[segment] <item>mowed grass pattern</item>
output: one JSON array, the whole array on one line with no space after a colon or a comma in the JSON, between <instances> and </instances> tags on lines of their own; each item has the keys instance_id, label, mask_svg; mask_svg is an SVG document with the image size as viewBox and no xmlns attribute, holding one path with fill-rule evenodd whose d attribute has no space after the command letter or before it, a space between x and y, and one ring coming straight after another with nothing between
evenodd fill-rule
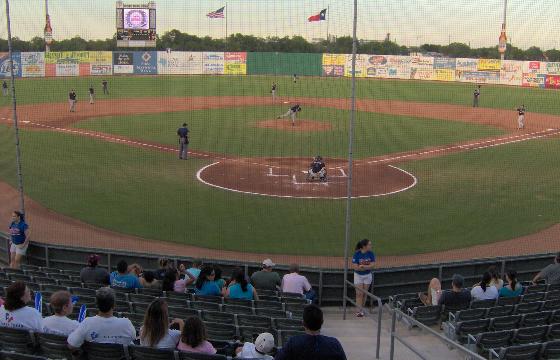
<instances>
[{"instance_id":1,"label":"mowed grass pattern","mask_svg":"<svg viewBox=\"0 0 560 360\"><path fill-rule=\"evenodd\" d=\"M190 150L196 150L247 157L302 157L309 158L317 154L330 157L345 157L347 153L349 111L325 108L304 107L299 118L331 124L331 130L316 132L297 132L274 129L257 128L258 122L273 119L279 114L285 112L285 105L257 107L238 107L227 109L200 110L188 112L151 114L96 118L88 119L74 125L78 128L98 131L175 146L177 142L176 130L184 121L190 125ZM355 152L356 158L361 158L471 140L502 134L502 130L486 126L441 120L358 112L356 121ZM289 118L281 121L290 122Z\"/></svg>"}]
</instances>

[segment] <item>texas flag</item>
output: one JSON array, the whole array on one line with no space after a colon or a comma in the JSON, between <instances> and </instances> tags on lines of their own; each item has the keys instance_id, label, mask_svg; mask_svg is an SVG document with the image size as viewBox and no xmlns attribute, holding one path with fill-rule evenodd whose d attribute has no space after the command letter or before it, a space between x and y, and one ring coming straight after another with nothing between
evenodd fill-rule
<instances>
[{"instance_id":1,"label":"texas flag","mask_svg":"<svg viewBox=\"0 0 560 360\"><path fill-rule=\"evenodd\" d=\"M308 20L310 22L321 21L326 20L326 17L327 9L324 9L320 11L320 13L309 17Z\"/></svg>"}]
</instances>

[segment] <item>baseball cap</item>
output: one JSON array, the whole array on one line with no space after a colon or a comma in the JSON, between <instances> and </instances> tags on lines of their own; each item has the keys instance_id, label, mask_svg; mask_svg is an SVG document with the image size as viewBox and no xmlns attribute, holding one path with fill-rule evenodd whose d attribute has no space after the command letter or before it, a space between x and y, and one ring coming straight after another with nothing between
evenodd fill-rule
<instances>
[{"instance_id":1,"label":"baseball cap","mask_svg":"<svg viewBox=\"0 0 560 360\"><path fill-rule=\"evenodd\" d=\"M265 332L260 334L255 341L255 349L259 352L263 354L267 354L271 352L274 347L274 338L272 334L270 333Z\"/></svg>"},{"instance_id":2,"label":"baseball cap","mask_svg":"<svg viewBox=\"0 0 560 360\"><path fill-rule=\"evenodd\" d=\"M274 267L276 264L273 263L271 259L265 259L264 261L263 259L262 265L266 266L267 267Z\"/></svg>"}]
</instances>

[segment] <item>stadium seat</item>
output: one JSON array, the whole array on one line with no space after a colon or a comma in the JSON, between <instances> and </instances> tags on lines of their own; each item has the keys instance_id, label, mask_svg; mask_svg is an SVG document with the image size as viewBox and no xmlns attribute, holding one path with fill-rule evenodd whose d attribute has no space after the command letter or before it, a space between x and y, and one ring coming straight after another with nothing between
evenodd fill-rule
<instances>
[{"instance_id":1,"label":"stadium seat","mask_svg":"<svg viewBox=\"0 0 560 360\"><path fill-rule=\"evenodd\" d=\"M556 340L560 340L560 323L554 323L556 324L551 324L550 326L548 335L550 339Z\"/></svg>"},{"instance_id":2,"label":"stadium seat","mask_svg":"<svg viewBox=\"0 0 560 360\"><path fill-rule=\"evenodd\" d=\"M505 331L487 332L476 335L475 336L471 335L468 336L468 340L469 344L474 344L480 353L484 354L488 353L490 349L494 349L509 346L514 335L516 331L512 330L507 330Z\"/></svg>"},{"instance_id":3,"label":"stadium seat","mask_svg":"<svg viewBox=\"0 0 560 360\"><path fill-rule=\"evenodd\" d=\"M560 299L552 299L550 300L546 300L543 305L542 310L545 311L552 311L560 309Z\"/></svg>"},{"instance_id":4,"label":"stadium seat","mask_svg":"<svg viewBox=\"0 0 560 360\"><path fill-rule=\"evenodd\" d=\"M206 327L209 339L231 341L235 339L237 335L237 329L235 325L230 325L212 322L204 322Z\"/></svg>"},{"instance_id":5,"label":"stadium seat","mask_svg":"<svg viewBox=\"0 0 560 360\"><path fill-rule=\"evenodd\" d=\"M491 320L490 329L493 331L500 331L507 330L516 329L521 321L523 315L517 314L519 315L512 315L493 318Z\"/></svg>"},{"instance_id":6,"label":"stadium seat","mask_svg":"<svg viewBox=\"0 0 560 360\"><path fill-rule=\"evenodd\" d=\"M163 294L162 290L158 289L146 288L140 288L142 289L138 289L138 294L147 295L155 297L162 297L163 295Z\"/></svg>"},{"instance_id":7,"label":"stadium seat","mask_svg":"<svg viewBox=\"0 0 560 360\"><path fill-rule=\"evenodd\" d=\"M258 293L259 297L263 295L268 296L278 297L279 293L279 292L274 290L256 289L257 293Z\"/></svg>"},{"instance_id":8,"label":"stadium seat","mask_svg":"<svg viewBox=\"0 0 560 360\"><path fill-rule=\"evenodd\" d=\"M205 310L201 312L201 319L204 321L219 323L226 324L235 325L235 315L230 313L210 311Z\"/></svg>"},{"instance_id":9,"label":"stadium seat","mask_svg":"<svg viewBox=\"0 0 560 360\"><path fill-rule=\"evenodd\" d=\"M120 313L120 317L124 318L128 318L136 328L140 328L140 326L142 326L144 318L144 313Z\"/></svg>"},{"instance_id":10,"label":"stadium seat","mask_svg":"<svg viewBox=\"0 0 560 360\"><path fill-rule=\"evenodd\" d=\"M193 301L198 301L202 302L219 304L223 304L223 299L221 296L201 295L193 295Z\"/></svg>"},{"instance_id":11,"label":"stadium seat","mask_svg":"<svg viewBox=\"0 0 560 360\"><path fill-rule=\"evenodd\" d=\"M160 349L148 347L138 346L129 346L128 349L129 355L131 360L175 360L175 353L174 349Z\"/></svg>"},{"instance_id":12,"label":"stadium seat","mask_svg":"<svg viewBox=\"0 0 560 360\"><path fill-rule=\"evenodd\" d=\"M285 305L285 309L286 311L291 313L292 318L294 318L301 319L303 315L303 310L305 305L292 303L286 303ZM276 316L271 316L274 317Z\"/></svg>"},{"instance_id":13,"label":"stadium seat","mask_svg":"<svg viewBox=\"0 0 560 360\"><path fill-rule=\"evenodd\" d=\"M254 309L250 307L226 304L227 305L223 305L223 311L226 312L236 314L254 315Z\"/></svg>"},{"instance_id":14,"label":"stadium seat","mask_svg":"<svg viewBox=\"0 0 560 360\"><path fill-rule=\"evenodd\" d=\"M275 318L276 319L272 319L273 324L273 328L277 329L278 330L295 330L302 331L304 330L302 321L297 319L293 319Z\"/></svg>"},{"instance_id":15,"label":"stadium seat","mask_svg":"<svg viewBox=\"0 0 560 360\"><path fill-rule=\"evenodd\" d=\"M188 302L185 297L185 299L173 298L166 297L164 298L168 305L168 306L183 307L188 307Z\"/></svg>"},{"instance_id":16,"label":"stadium seat","mask_svg":"<svg viewBox=\"0 0 560 360\"><path fill-rule=\"evenodd\" d=\"M518 304L521 300L521 296L517 296L513 297L502 297L498 298L497 303L496 301L496 306L514 305Z\"/></svg>"},{"instance_id":17,"label":"stadium seat","mask_svg":"<svg viewBox=\"0 0 560 360\"><path fill-rule=\"evenodd\" d=\"M240 299L224 298L224 303L227 304L236 305L240 306L253 307L254 305L253 301L251 300L244 299Z\"/></svg>"},{"instance_id":18,"label":"stadium seat","mask_svg":"<svg viewBox=\"0 0 560 360\"><path fill-rule=\"evenodd\" d=\"M556 284L551 284L548 286L548 290L549 292L552 291L556 291L560 290L560 283Z\"/></svg>"},{"instance_id":19,"label":"stadium seat","mask_svg":"<svg viewBox=\"0 0 560 360\"><path fill-rule=\"evenodd\" d=\"M286 311L276 309L266 308L255 308L255 314L261 316L265 316L273 318L283 318L287 316Z\"/></svg>"},{"instance_id":20,"label":"stadium seat","mask_svg":"<svg viewBox=\"0 0 560 360\"><path fill-rule=\"evenodd\" d=\"M284 304L280 302L271 301L259 300L254 302L255 304L255 308L267 308L280 310L284 310Z\"/></svg>"},{"instance_id":21,"label":"stadium seat","mask_svg":"<svg viewBox=\"0 0 560 360\"><path fill-rule=\"evenodd\" d=\"M54 285L58 285L57 281L54 279L46 277L33 276L34 282L39 283L37 284L45 285L49 284Z\"/></svg>"},{"instance_id":22,"label":"stadium seat","mask_svg":"<svg viewBox=\"0 0 560 360\"><path fill-rule=\"evenodd\" d=\"M257 336L262 333L265 332L274 333L274 331L269 327L246 326L238 326L240 340L243 342L253 342L255 341ZM277 338L276 336L275 339L277 339ZM277 343L279 342L276 340Z\"/></svg>"},{"instance_id":23,"label":"stadium seat","mask_svg":"<svg viewBox=\"0 0 560 360\"><path fill-rule=\"evenodd\" d=\"M214 354L216 355L211 355L199 353L183 352L178 352L179 358L181 360L227 360L228 358L224 355Z\"/></svg>"},{"instance_id":24,"label":"stadium seat","mask_svg":"<svg viewBox=\"0 0 560 360\"><path fill-rule=\"evenodd\" d=\"M522 317L519 327L529 327L540 326L548 324L549 320L553 314L552 311L541 311L541 312L525 314Z\"/></svg>"},{"instance_id":25,"label":"stadium seat","mask_svg":"<svg viewBox=\"0 0 560 360\"><path fill-rule=\"evenodd\" d=\"M452 333L450 337L455 339L462 343L466 342L468 334L474 335L488 331L490 323L490 319L474 319L476 320L461 321L454 324L448 323L447 327L450 326Z\"/></svg>"},{"instance_id":26,"label":"stadium seat","mask_svg":"<svg viewBox=\"0 0 560 360\"><path fill-rule=\"evenodd\" d=\"M97 283L84 283L83 286L85 288L96 290L100 288L105 286L105 285Z\"/></svg>"},{"instance_id":27,"label":"stadium seat","mask_svg":"<svg viewBox=\"0 0 560 360\"><path fill-rule=\"evenodd\" d=\"M547 359L545 360L554 359L559 359L560 357L560 341L551 341L544 344L543 345L541 355L542 359Z\"/></svg>"},{"instance_id":28,"label":"stadium seat","mask_svg":"<svg viewBox=\"0 0 560 360\"><path fill-rule=\"evenodd\" d=\"M217 311L221 311L222 304L212 302L196 301L190 301L189 303L189 307L193 309L200 310Z\"/></svg>"},{"instance_id":29,"label":"stadium seat","mask_svg":"<svg viewBox=\"0 0 560 360\"><path fill-rule=\"evenodd\" d=\"M68 275L72 277L79 277L81 272L82 271L74 270L68 270L65 269L61 270L62 273Z\"/></svg>"},{"instance_id":30,"label":"stadium seat","mask_svg":"<svg viewBox=\"0 0 560 360\"><path fill-rule=\"evenodd\" d=\"M542 301L538 302L522 303L521 304L515 305L515 309L514 313L519 314L531 313L540 311L543 305Z\"/></svg>"},{"instance_id":31,"label":"stadium seat","mask_svg":"<svg viewBox=\"0 0 560 360\"><path fill-rule=\"evenodd\" d=\"M531 285L524 288L524 294L536 293L541 292L546 292L548 288L548 285L546 284L539 284L535 285Z\"/></svg>"},{"instance_id":32,"label":"stadium seat","mask_svg":"<svg viewBox=\"0 0 560 360\"><path fill-rule=\"evenodd\" d=\"M57 291L64 290L68 290L67 287L55 284L42 284L41 287L41 291L44 292L49 292L53 293Z\"/></svg>"},{"instance_id":33,"label":"stadium seat","mask_svg":"<svg viewBox=\"0 0 560 360\"><path fill-rule=\"evenodd\" d=\"M482 308L487 308L494 307L496 303L496 300L474 300L476 301L472 301L470 307L471 309Z\"/></svg>"},{"instance_id":34,"label":"stadium seat","mask_svg":"<svg viewBox=\"0 0 560 360\"><path fill-rule=\"evenodd\" d=\"M168 291L164 294L168 301L173 299L176 300L184 301L185 302L189 300L192 300L191 294L174 292L172 291Z\"/></svg>"},{"instance_id":35,"label":"stadium seat","mask_svg":"<svg viewBox=\"0 0 560 360\"><path fill-rule=\"evenodd\" d=\"M26 354L33 354L36 346L32 333L26 330L0 327L0 347L2 350L16 352Z\"/></svg>"},{"instance_id":36,"label":"stadium seat","mask_svg":"<svg viewBox=\"0 0 560 360\"><path fill-rule=\"evenodd\" d=\"M471 320L482 319L486 317L487 309L483 308L478 308L480 309L469 309L458 311L454 313L452 312L449 313L449 320L453 322L467 321Z\"/></svg>"},{"instance_id":37,"label":"stadium seat","mask_svg":"<svg viewBox=\"0 0 560 360\"><path fill-rule=\"evenodd\" d=\"M40 271L28 270L24 270L24 274L30 276L32 276L35 280L37 277L42 278L47 278L46 274L44 272ZM5 274L4 272L3 274Z\"/></svg>"},{"instance_id":38,"label":"stadium seat","mask_svg":"<svg viewBox=\"0 0 560 360\"><path fill-rule=\"evenodd\" d=\"M539 360L541 351L541 344L530 344L526 345L511 346L499 349L494 349L490 350L491 355L489 359L510 360Z\"/></svg>"},{"instance_id":39,"label":"stadium seat","mask_svg":"<svg viewBox=\"0 0 560 360\"><path fill-rule=\"evenodd\" d=\"M433 306L422 306L411 309L408 310L410 316L416 320L424 324L429 326L438 324L440 322L441 306L437 305Z\"/></svg>"},{"instance_id":40,"label":"stadium seat","mask_svg":"<svg viewBox=\"0 0 560 360\"><path fill-rule=\"evenodd\" d=\"M8 277L11 281L22 281L26 283L29 283L33 281L31 276L19 273L10 273L9 272Z\"/></svg>"},{"instance_id":41,"label":"stadium seat","mask_svg":"<svg viewBox=\"0 0 560 360\"><path fill-rule=\"evenodd\" d=\"M176 318L185 319L191 317L200 317L200 311L198 310L187 308L185 305L184 307L168 306L169 317L172 318Z\"/></svg>"},{"instance_id":42,"label":"stadium seat","mask_svg":"<svg viewBox=\"0 0 560 360\"><path fill-rule=\"evenodd\" d=\"M290 337L295 336L307 334L305 332L294 330L279 330L278 333L278 337L280 344L280 346L284 346L288 341Z\"/></svg>"},{"instance_id":43,"label":"stadium seat","mask_svg":"<svg viewBox=\"0 0 560 360\"><path fill-rule=\"evenodd\" d=\"M3 267L3 272L9 275L10 274L19 274L23 275L24 273L24 271L20 269L4 268Z\"/></svg>"},{"instance_id":44,"label":"stadium seat","mask_svg":"<svg viewBox=\"0 0 560 360\"><path fill-rule=\"evenodd\" d=\"M271 327L272 325L272 320L270 317L264 316L254 315L238 314L236 315L237 321L237 325L240 326L246 326L267 327Z\"/></svg>"},{"instance_id":45,"label":"stadium seat","mask_svg":"<svg viewBox=\"0 0 560 360\"><path fill-rule=\"evenodd\" d=\"M545 299L546 293L544 292L535 292L531 293L528 293L524 295L522 295L521 302L522 303L529 303L533 302L542 301Z\"/></svg>"},{"instance_id":46,"label":"stadium seat","mask_svg":"<svg viewBox=\"0 0 560 360\"><path fill-rule=\"evenodd\" d=\"M70 275L60 273L60 272L56 273L48 273L46 274L48 278L54 279L57 280L70 280Z\"/></svg>"},{"instance_id":47,"label":"stadium seat","mask_svg":"<svg viewBox=\"0 0 560 360\"><path fill-rule=\"evenodd\" d=\"M536 343L540 343L546 341L549 329L549 326L538 326L534 327L525 327L517 329L513 338L513 343L521 345L524 344Z\"/></svg>"},{"instance_id":48,"label":"stadium seat","mask_svg":"<svg viewBox=\"0 0 560 360\"><path fill-rule=\"evenodd\" d=\"M90 296L95 297L96 293L96 290L87 288L77 287L70 287L69 290L70 291L72 295L81 296Z\"/></svg>"},{"instance_id":49,"label":"stadium seat","mask_svg":"<svg viewBox=\"0 0 560 360\"><path fill-rule=\"evenodd\" d=\"M448 320L450 316L450 314L460 312L458 311L468 310L470 304L465 303L465 304L454 305L442 306L441 319L444 320ZM473 309L474 311L479 310L477 309Z\"/></svg>"},{"instance_id":50,"label":"stadium seat","mask_svg":"<svg viewBox=\"0 0 560 360\"><path fill-rule=\"evenodd\" d=\"M88 360L122 360L127 359L127 355L124 346L119 344L99 343L86 342L82 347L86 356Z\"/></svg>"},{"instance_id":51,"label":"stadium seat","mask_svg":"<svg viewBox=\"0 0 560 360\"><path fill-rule=\"evenodd\" d=\"M69 287L81 287L82 285L83 284L79 281L71 280L57 280L58 284L62 286Z\"/></svg>"},{"instance_id":52,"label":"stadium seat","mask_svg":"<svg viewBox=\"0 0 560 360\"><path fill-rule=\"evenodd\" d=\"M304 298L286 297L282 297L281 300L281 302L292 304L299 304L306 305L310 303L310 301Z\"/></svg>"},{"instance_id":53,"label":"stadium seat","mask_svg":"<svg viewBox=\"0 0 560 360\"><path fill-rule=\"evenodd\" d=\"M503 316L512 315L513 314L515 310L515 306L513 305L506 305L504 306L500 306L488 308L486 316L491 318L494 317L499 317Z\"/></svg>"},{"instance_id":54,"label":"stadium seat","mask_svg":"<svg viewBox=\"0 0 560 360\"><path fill-rule=\"evenodd\" d=\"M14 352L6 351L0 351L0 360L47 360L47 358L41 356L35 355L23 354Z\"/></svg>"},{"instance_id":55,"label":"stadium seat","mask_svg":"<svg viewBox=\"0 0 560 360\"><path fill-rule=\"evenodd\" d=\"M59 273L61 272L60 269L49 267L41 267L40 270L46 273L53 274Z\"/></svg>"},{"instance_id":56,"label":"stadium seat","mask_svg":"<svg viewBox=\"0 0 560 360\"><path fill-rule=\"evenodd\" d=\"M554 290L552 291L548 291L547 293L546 300L556 300L560 299L560 290Z\"/></svg>"},{"instance_id":57,"label":"stadium seat","mask_svg":"<svg viewBox=\"0 0 560 360\"><path fill-rule=\"evenodd\" d=\"M128 301L131 302L145 303L149 304L150 303L154 300L156 299L156 297L151 295L137 294L133 293L129 293L128 296Z\"/></svg>"},{"instance_id":58,"label":"stadium seat","mask_svg":"<svg viewBox=\"0 0 560 360\"><path fill-rule=\"evenodd\" d=\"M35 265L26 264L22 264L21 267L22 270L24 271L28 270L33 271L40 271L40 267Z\"/></svg>"},{"instance_id":59,"label":"stadium seat","mask_svg":"<svg viewBox=\"0 0 560 360\"><path fill-rule=\"evenodd\" d=\"M150 304L151 303L139 302L132 302L131 304L132 308L132 312L139 314L144 314L148 308Z\"/></svg>"},{"instance_id":60,"label":"stadium seat","mask_svg":"<svg viewBox=\"0 0 560 360\"><path fill-rule=\"evenodd\" d=\"M66 336L62 336L50 334L42 333L36 333L40 354L50 359L72 359L72 353L68 347L67 338Z\"/></svg>"},{"instance_id":61,"label":"stadium seat","mask_svg":"<svg viewBox=\"0 0 560 360\"><path fill-rule=\"evenodd\" d=\"M302 294L296 293L285 292L281 292L279 295L283 298L289 298L300 299L304 299L304 297Z\"/></svg>"},{"instance_id":62,"label":"stadium seat","mask_svg":"<svg viewBox=\"0 0 560 360\"><path fill-rule=\"evenodd\" d=\"M272 295L260 295L259 293L259 300L272 301L282 302L282 298L278 296Z\"/></svg>"}]
</instances>

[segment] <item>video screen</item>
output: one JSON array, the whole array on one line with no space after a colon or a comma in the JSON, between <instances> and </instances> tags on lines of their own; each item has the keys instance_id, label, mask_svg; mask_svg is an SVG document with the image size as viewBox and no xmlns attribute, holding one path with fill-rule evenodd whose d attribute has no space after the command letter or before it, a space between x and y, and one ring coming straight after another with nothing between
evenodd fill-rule
<instances>
[{"instance_id":1,"label":"video screen","mask_svg":"<svg viewBox=\"0 0 560 360\"><path fill-rule=\"evenodd\" d=\"M149 30L149 9L143 9L129 8L131 9L124 8L124 29L133 30Z\"/></svg>"}]
</instances>

